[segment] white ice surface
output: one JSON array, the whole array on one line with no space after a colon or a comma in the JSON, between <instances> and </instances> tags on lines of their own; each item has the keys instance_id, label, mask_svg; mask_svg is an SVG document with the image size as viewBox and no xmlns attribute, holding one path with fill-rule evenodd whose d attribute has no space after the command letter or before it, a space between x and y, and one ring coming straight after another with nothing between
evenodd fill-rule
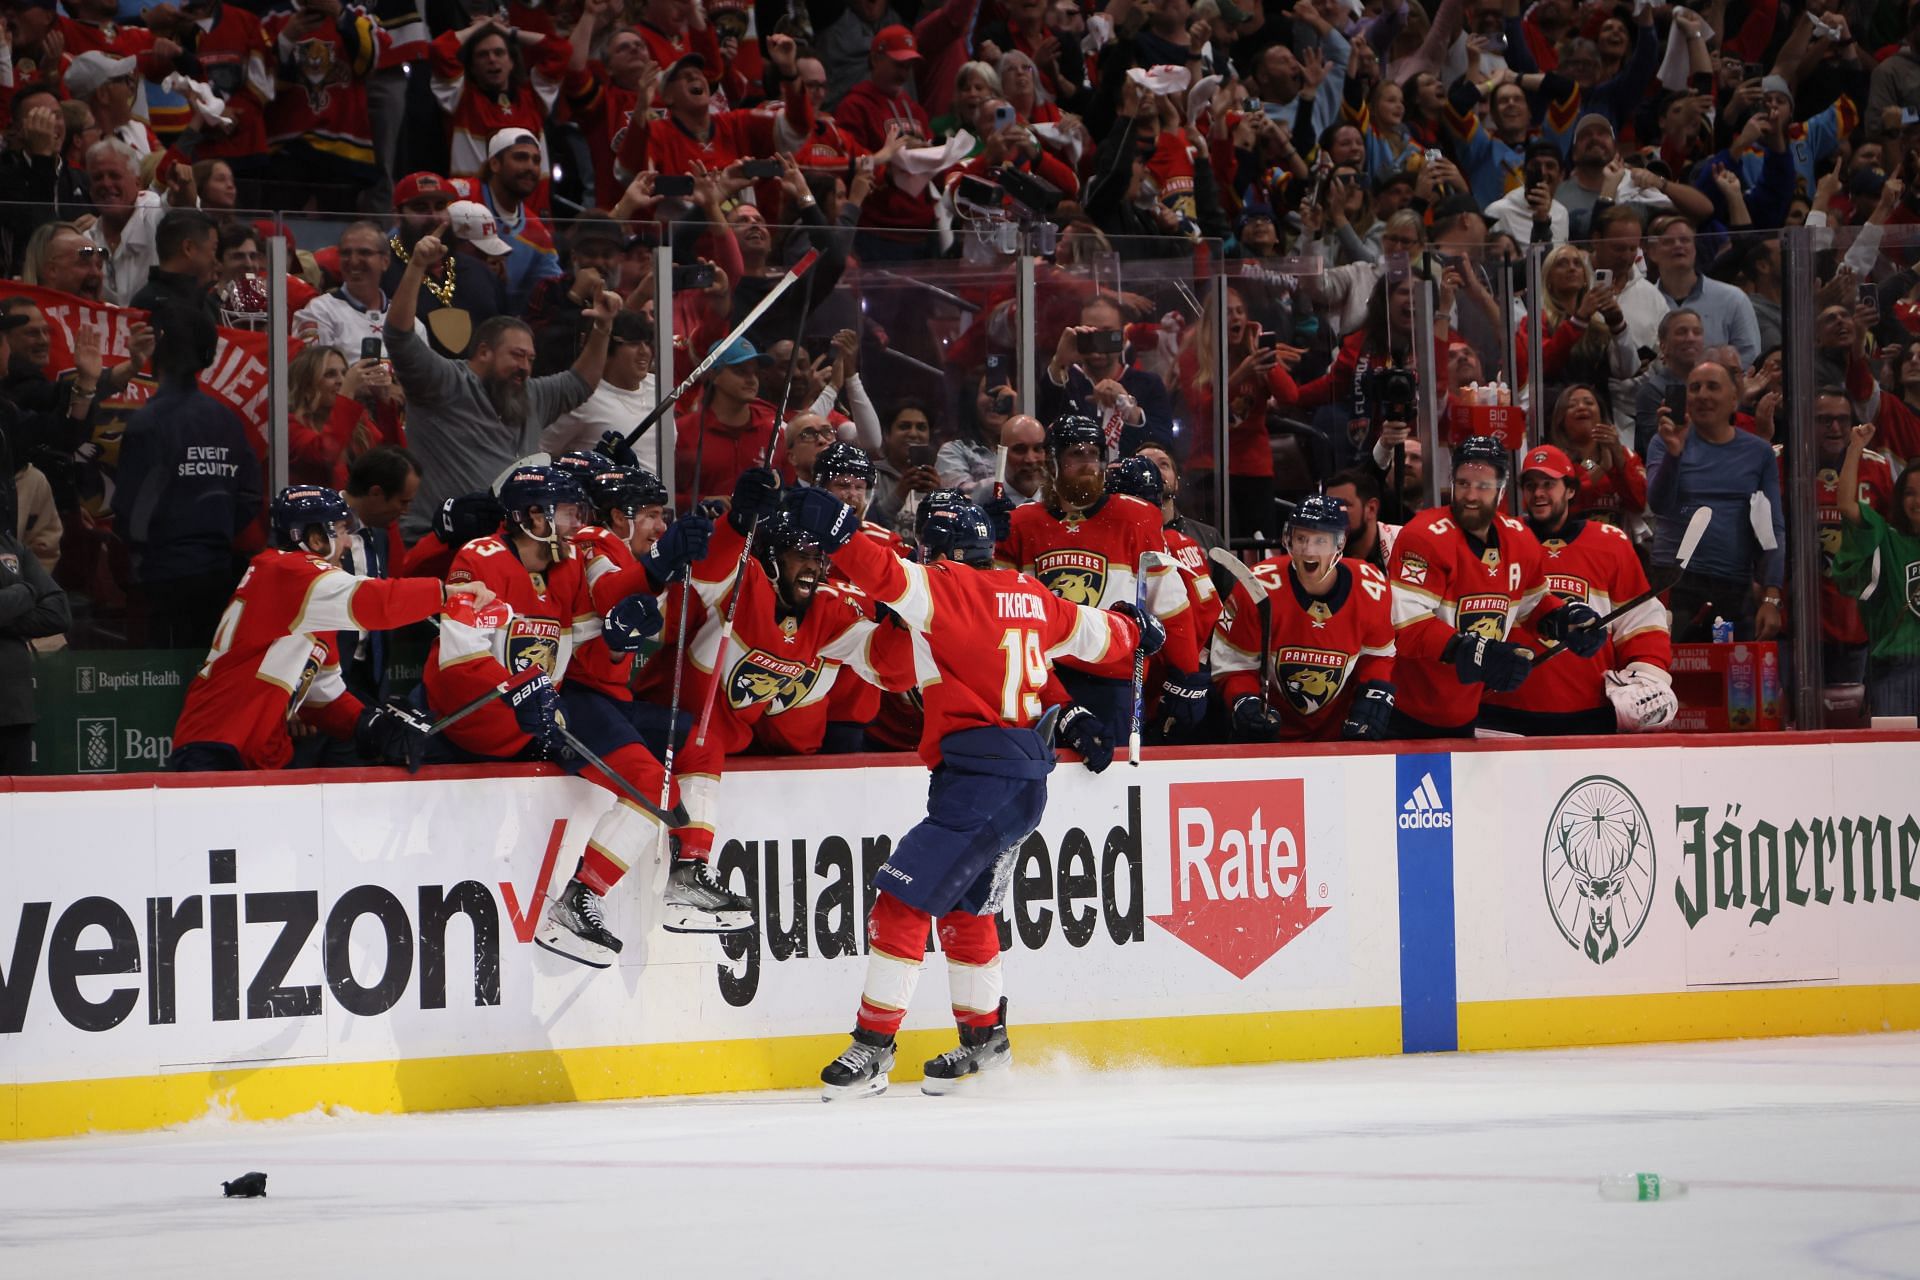
<instances>
[{"instance_id":1,"label":"white ice surface","mask_svg":"<svg viewBox=\"0 0 1920 1280\"><path fill-rule=\"evenodd\" d=\"M1920 1035L1900 1035L1493 1055L1444 1055L1232 1069L1090 1073L1063 1063L1023 1063L995 1094L934 1100L905 1085L880 1100L828 1105L799 1093L387 1117L317 1117L255 1125L208 1119L170 1132L0 1146L0 1277L413 1276L618 1277L827 1275L1265 1277L1383 1276L1686 1277L1920 1276ZM1595 1192L1598 1174L1641 1169L1691 1181L1688 1199L1651 1205L1603 1203ZM268 1199L224 1201L218 1183L251 1169L270 1175Z\"/></svg>"}]
</instances>

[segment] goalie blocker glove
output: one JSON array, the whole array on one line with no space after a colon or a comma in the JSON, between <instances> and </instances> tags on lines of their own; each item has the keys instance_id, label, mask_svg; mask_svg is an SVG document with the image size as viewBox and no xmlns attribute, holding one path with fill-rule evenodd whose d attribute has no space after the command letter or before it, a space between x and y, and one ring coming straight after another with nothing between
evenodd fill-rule
<instances>
[{"instance_id":1,"label":"goalie blocker glove","mask_svg":"<svg viewBox=\"0 0 1920 1280\"><path fill-rule=\"evenodd\" d=\"M1382 682L1372 681L1360 685L1341 728L1341 734L1344 739L1376 741L1386 738L1394 704L1394 692L1392 686Z\"/></svg>"},{"instance_id":2,"label":"goalie blocker glove","mask_svg":"<svg viewBox=\"0 0 1920 1280\"><path fill-rule=\"evenodd\" d=\"M405 767L410 772L417 772L422 763L431 729L430 722L413 709L403 704L391 703L364 708L354 728L355 747L363 758L380 763Z\"/></svg>"},{"instance_id":3,"label":"goalie blocker glove","mask_svg":"<svg viewBox=\"0 0 1920 1280\"><path fill-rule=\"evenodd\" d=\"M1284 722L1280 713L1263 703L1259 695L1247 694L1236 700L1232 709L1232 720L1235 739L1267 743L1278 741Z\"/></svg>"},{"instance_id":4,"label":"goalie blocker glove","mask_svg":"<svg viewBox=\"0 0 1920 1280\"><path fill-rule=\"evenodd\" d=\"M1568 601L1559 608L1539 619L1535 629L1541 637L1565 645L1578 657L1589 658L1598 653L1606 642L1608 632L1601 625L1601 616L1591 606L1575 601Z\"/></svg>"},{"instance_id":5,"label":"goalie blocker glove","mask_svg":"<svg viewBox=\"0 0 1920 1280\"><path fill-rule=\"evenodd\" d=\"M1055 738L1081 755L1089 772L1099 774L1111 764L1114 752L1113 744L1098 716L1080 705L1068 705L1062 714L1055 729Z\"/></svg>"},{"instance_id":6,"label":"goalie blocker glove","mask_svg":"<svg viewBox=\"0 0 1920 1280\"><path fill-rule=\"evenodd\" d=\"M1451 662L1462 684L1483 684L1489 689L1499 692L1511 692L1523 685L1531 669L1531 661L1522 647L1507 641L1490 639L1480 635L1460 634L1449 640L1441 656L1443 661Z\"/></svg>"}]
</instances>

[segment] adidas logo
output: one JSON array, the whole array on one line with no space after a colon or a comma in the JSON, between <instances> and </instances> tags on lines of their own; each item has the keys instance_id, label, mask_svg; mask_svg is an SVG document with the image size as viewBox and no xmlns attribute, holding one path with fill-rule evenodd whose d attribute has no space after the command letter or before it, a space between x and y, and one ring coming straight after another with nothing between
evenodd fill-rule
<instances>
[{"instance_id":1,"label":"adidas logo","mask_svg":"<svg viewBox=\"0 0 1920 1280\"><path fill-rule=\"evenodd\" d=\"M1441 799L1430 771L1425 774L1405 803L1397 820L1401 829L1439 828L1451 828L1452 818Z\"/></svg>"}]
</instances>

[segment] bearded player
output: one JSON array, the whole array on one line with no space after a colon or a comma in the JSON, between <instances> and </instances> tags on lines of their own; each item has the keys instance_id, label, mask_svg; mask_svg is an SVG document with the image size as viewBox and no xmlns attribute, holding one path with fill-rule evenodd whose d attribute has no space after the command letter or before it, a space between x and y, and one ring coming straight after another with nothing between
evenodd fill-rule
<instances>
[{"instance_id":1,"label":"bearded player","mask_svg":"<svg viewBox=\"0 0 1920 1280\"><path fill-rule=\"evenodd\" d=\"M288 724L296 718L342 740L353 740L366 758L418 768L425 747L427 723L406 707L365 707L343 684L332 634L339 629L383 630L423 621L450 604L472 608L489 606L494 594L482 583L443 584L429 579L368 579L345 572L338 564L349 543L350 510L337 492L314 485L284 488L271 503L270 518L275 545L253 557L218 625L208 657L188 688L166 767L180 771L283 769L293 754Z\"/></svg>"},{"instance_id":2,"label":"bearded player","mask_svg":"<svg viewBox=\"0 0 1920 1280\"><path fill-rule=\"evenodd\" d=\"M1286 554L1269 557L1250 570L1267 591L1269 623L1264 638L1260 610L1244 585L1236 583L1212 647L1212 671L1217 689L1230 712L1234 740L1260 742L1348 739L1376 740L1386 737L1394 704L1394 633L1387 580L1373 565L1342 557L1349 523L1343 503L1315 494L1298 503L1283 532ZM1261 672L1268 672L1269 688L1261 689Z\"/></svg>"},{"instance_id":3,"label":"bearded player","mask_svg":"<svg viewBox=\"0 0 1920 1280\"><path fill-rule=\"evenodd\" d=\"M1582 659L1597 654L1607 639L1594 609L1547 593L1539 543L1523 523L1499 512L1508 470L1508 455L1498 437L1472 437L1454 448L1452 506L1424 511L1410 519L1395 542L1389 577L1396 634L1396 702L1389 736L1413 739L1471 737L1483 692L1513 692L1529 678L1534 652L1508 638L1516 625L1532 617L1536 636L1569 646Z\"/></svg>"},{"instance_id":4,"label":"bearded player","mask_svg":"<svg viewBox=\"0 0 1920 1280\"><path fill-rule=\"evenodd\" d=\"M1097 608L1135 602L1137 577L1145 553L1168 553L1159 510L1137 499L1106 494L1105 433L1092 418L1072 414L1056 420L1047 433L1051 471L1042 501L1025 504L1011 512L1009 534L996 550L996 563L1031 574L1054 594L1071 603ZM1209 686L1201 648L1207 636L1198 632L1185 581L1173 565L1165 561L1147 566L1146 604L1168 632L1156 712L1150 719L1159 737L1190 732L1205 716ZM1118 741L1129 736L1133 710L1130 670L1122 680L1069 669L1060 675L1068 698L1099 716L1108 734Z\"/></svg>"},{"instance_id":5,"label":"bearded player","mask_svg":"<svg viewBox=\"0 0 1920 1280\"><path fill-rule=\"evenodd\" d=\"M1671 722L1679 707L1670 683L1670 616L1657 599L1649 599L1606 625L1606 644L1590 658L1568 653L1538 664L1518 691L1488 694L1482 701L1479 724L1492 730L1525 735L1599 734L1653 730ZM1546 589L1565 600L1582 602L1602 614L1646 592L1649 584L1629 538L1614 525L1573 516L1582 471L1559 448L1548 445L1528 451L1522 464L1521 489L1529 529L1543 548ZM1544 654L1553 644L1537 636L1530 623L1516 629L1516 641Z\"/></svg>"},{"instance_id":6,"label":"bearded player","mask_svg":"<svg viewBox=\"0 0 1920 1280\"><path fill-rule=\"evenodd\" d=\"M886 1090L898 1031L919 976L932 920L938 919L960 1044L925 1064L924 1092L941 1094L1011 1062L995 916L1011 875L1013 854L1041 820L1054 756L1046 734L1036 729L1054 662L1072 662L1100 674L1130 673L1136 648L1155 649L1165 633L1148 617L1145 634L1124 614L1063 602L1026 575L993 567L993 537L987 516L969 505L931 513L922 536L929 564L903 562L875 540L859 537L853 511L818 489L803 489L790 499L794 518L832 557L834 565L899 618L905 630L887 624L875 634L883 665L904 661L918 673L927 715L919 753L932 770L927 818L903 836L873 878L878 893L868 922L869 965L851 1044L821 1072L826 1099L869 1096ZM1071 706L1059 717L1057 733L1097 771L1111 761L1112 744L1090 712Z\"/></svg>"}]
</instances>

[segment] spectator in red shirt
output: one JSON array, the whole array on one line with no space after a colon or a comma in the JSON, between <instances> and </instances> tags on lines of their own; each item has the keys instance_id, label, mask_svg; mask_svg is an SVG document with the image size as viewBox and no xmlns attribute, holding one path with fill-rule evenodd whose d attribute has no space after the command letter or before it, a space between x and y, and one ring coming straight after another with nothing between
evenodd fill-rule
<instances>
[{"instance_id":1,"label":"spectator in red shirt","mask_svg":"<svg viewBox=\"0 0 1920 1280\"><path fill-rule=\"evenodd\" d=\"M874 38L869 55L869 78L854 85L838 102L835 120L846 134L870 152L879 151L897 136L908 146L922 145L933 137L927 113L908 91L913 68L922 58L912 32L899 25L883 28ZM929 255L935 208L930 188L914 195L882 177L863 206L859 247L862 259L884 261L911 260Z\"/></svg>"},{"instance_id":2,"label":"spectator in red shirt","mask_svg":"<svg viewBox=\"0 0 1920 1280\"><path fill-rule=\"evenodd\" d=\"M730 495L740 473L761 465L776 426L777 408L759 396L760 377L769 362L744 338L732 342L710 373L703 388L682 398L676 407L675 475L679 486L676 501L680 510L688 510L697 497ZM699 495L693 491L696 456L699 460Z\"/></svg>"},{"instance_id":3,"label":"spectator in red shirt","mask_svg":"<svg viewBox=\"0 0 1920 1280\"><path fill-rule=\"evenodd\" d=\"M352 461L383 442L383 436L357 397L373 377L389 378L378 360L362 360L350 365L345 354L335 347L316 344L303 349L288 368L289 479L292 483L344 488Z\"/></svg>"},{"instance_id":4,"label":"spectator in red shirt","mask_svg":"<svg viewBox=\"0 0 1920 1280\"><path fill-rule=\"evenodd\" d=\"M588 146L594 174L594 204L610 210L623 192L616 174L615 143L640 103L652 101L661 68L650 59L647 43L639 31L628 27L607 35L601 60L591 59L590 50L601 28L616 19L615 0L589 0L570 37L573 52L566 84L566 103L569 117L579 126Z\"/></svg>"},{"instance_id":5,"label":"spectator in red shirt","mask_svg":"<svg viewBox=\"0 0 1920 1280\"><path fill-rule=\"evenodd\" d=\"M660 98L667 117L642 121L639 110L618 145L618 173L623 181L651 167L662 174L722 173L729 198L748 183L733 167L742 159L771 156L775 149L775 116L748 108L714 113L712 87L708 77L709 65L703 55L689 54L671 65L661 79ZM804 121L806 108L795 70L796 47L790 37L773 37L768 51L787 86L788 119Z\"/></svg>"},{"instance_id":6,"label":"spectator in red shirt","mask_svg":"<svg viewBox=\"0 0 1920 1280\"><path fill-rule=\"evenodd\" d=\"M449 177L475 176L484 173L489 141L503 130L520 129L542 138L546 120L559 94L574 47L558 37L506 26L497 16L489 15L462 29L441 34L432 43L433 94L449 117L450 145ZM537 210L546 209L546 186L543 181L532 202ZM541 142L541 166L545 173L550 160Z\"/></svg>"}]
</instances>

